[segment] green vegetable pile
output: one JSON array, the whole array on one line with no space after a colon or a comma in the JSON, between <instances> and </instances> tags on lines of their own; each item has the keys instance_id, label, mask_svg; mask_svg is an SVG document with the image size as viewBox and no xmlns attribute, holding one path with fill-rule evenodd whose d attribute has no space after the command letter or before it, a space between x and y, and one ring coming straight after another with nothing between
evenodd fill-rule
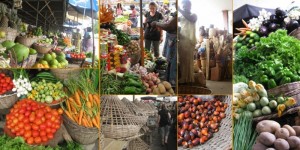
<instances>
[{"instance_id":1,"label":"green vegetable pile","mask_svg":"<svg viewBox=\"0 0 300 150\"><path fill-rule=\"evenodd\" d=\"M65 145L60 147L54 147L54 148L47 146L48 147L42 146L40 146L32 147L26 144L23 138L20 137L12 138L5 135L1 135L3 136L0 136L0 149L3 150L63 150L67 149L78 150L83 150L83 149L80 144L73 142L69 142Z\"/></svg>"},{"instance_id":2,"label":"green vegetable pile","mask_svg":"<svg viewBox=\"0 0 300 150\"><path fill-rule=\"evenodd\" d=\"M269 34L269 37L264 37L260 39L260 44L257 45L255 50L250 50L246 47L241 47L237 52L235 57L234 70L237 75L243 75L247 78L256 82L260 82L268 89L270 89L280 85L296 81L300 81L300 52L299 54L300 46L300 41L293 37L287 35L287 31L280 29L273 33Z\"/></svg>"},{"instance_id":3,"label":"green vegetable pile","mask_svg":"<svg viewBox=\"0 0 300 150\"><path fill-rule=\"evenodd\" d=\"M124 77L124 79L122 87L124 87L124 88L122 93L127 94L146 94L146 90L139 76L133 74L127 73L125 73L123 77Z\"/></svg>"},{"instance_id":4,"label":"green vegetable pile","mask_svg":"<svg viewBox=\"0 0 300 150\"><path fill-rule=\"evenodd\" d=\"M119 45L126 45L130 43L131 39L129 35L120 30L116 29L116 28L114 24L111 24L110 27L111 32L117 36L117 40Z\"/></svg>"}]
</instances>

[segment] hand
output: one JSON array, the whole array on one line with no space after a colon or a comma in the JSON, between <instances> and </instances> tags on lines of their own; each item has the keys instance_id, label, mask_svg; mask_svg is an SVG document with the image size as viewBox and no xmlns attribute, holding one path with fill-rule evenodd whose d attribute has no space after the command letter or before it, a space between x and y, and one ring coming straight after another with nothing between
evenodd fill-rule
<instances>
[{"instance_id":1,"label":"hand","mask_svg":"<svg viewBox=\"0 0 300 150\"><path fill-rule=\"evenodd\" d=\"M156 27L157 22L155 21L154 20L151 24L152 27Z\"/></svg>"}]
</instances>

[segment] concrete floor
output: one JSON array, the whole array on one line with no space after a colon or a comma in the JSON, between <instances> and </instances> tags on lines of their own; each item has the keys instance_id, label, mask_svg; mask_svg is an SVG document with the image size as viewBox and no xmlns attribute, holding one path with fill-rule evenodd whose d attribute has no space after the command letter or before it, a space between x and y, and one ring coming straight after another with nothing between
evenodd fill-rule
<instances>
[{"instance_id":1,"label":"concrete floor","mask_svg":"<svg viewBox=\"0 0 300 150\"><path fill-rule=\"evenodd\" d=\"M216 81L206 80L206 84L207 88L209 88L211 90L213 95L232 95L232 83L231 79L230 81Z\"/></svg>"},{"instance_id":2,"label":"concrete floor","mask_svg":"<svg viewBox=\"0 0 300 150\"><path fill-rule=\"evenodd\" d=\"M168 144L163 146L161 146L161 137L158 131L158 128L156 128L152 133L152 142L150 146L150 150L177 150L177 143L176 134L177 132L173 130L175 129L170 129L169 137L168 140Z\"/></svg>"}]
</instances>

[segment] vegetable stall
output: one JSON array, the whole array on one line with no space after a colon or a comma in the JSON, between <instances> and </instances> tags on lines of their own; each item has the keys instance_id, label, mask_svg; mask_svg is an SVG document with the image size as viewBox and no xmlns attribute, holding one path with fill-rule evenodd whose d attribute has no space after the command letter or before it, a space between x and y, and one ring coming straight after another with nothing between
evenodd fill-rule
<instances>
[{"instance_id":1,"label":"vegetable stall","mask_svg":"<svg viewBox=\"0 0 300 150\"><path fill-rule=\"evenodd\" d=\"M144 43L143 41L142 28L136 28L132 29L128 25L128 17L129 13L124 12L123 15L116 15L111 6L118 3L113 1L112 5L103 1L100 6L100 27L100 41L101 73L101 94L144 94L173 95L176 93L175 88L170 83L166 81L166 71L168 63L165 59L161 58L154 60L152 54L143 48ZM119 26L126 26L126 30L122 27ZM132 33L133 29L137 32ZM131 3L135 5L140 3ZM139 16L143 15L141 11ZM126 31L130 28L130 32Z\"/></svg>"},{"instance_id":2,"label":"vegetable stall","mask_svg":"<svg viewBox=\"0 0 300 150\"><path fill-rule=\"evenodd\" d=\"M300 80L298 64L299 60L298 53L300 41L298 38L299 28L299 4L294 3L288 8L265 9L258 7L249 5L245 5L235 10L234 14L234 18L239 18L234 21L235 30L234 47L235 52L234 57L235 61L234 66L234 82L233 113L234 125L233 148L252 149L256 150L269 148L278 149L298 149L294 142L299 140L299 135L295 133L299 125L297 121L299 109L299 104L298 85ZM253 8L249 16L241 14L248 7Z\"/></svg>"},{"instance_id":3,"label":"vegetable stall","mask_svg":"<svg viewBox=\"0 0 300 150\"><path fill-rule=\"evenodd\" d=\"M0 33L1 34L0 41L0 54L1 68L67 68L92 67L97 65L94 59L96 52L85 52L72 41L72 36L75 32L68 34L62 32L68 31L63 26L65 18L60 18L57 16L64 16L68 11L67 6L71 5L64 1L59 2L51 1L48 2L50 3L29 1L24 2L22 6L18 8L12 7L15 3L12 1L0 3L0 12L1 16ZM32 10L32 5L45 5L47 9L36 10L36 9ZM40 14L45 12L44 11L52 12L49 17ZM36 13L37 17L27 14ZM51 11L56 7L54 12ZM50 18L53 22L49 22Z\"/></svg>"},{"instance_id":4,"label":"vegetable stall","mask_svg":"<svg viewBox=\"0 0 300 150\"><path fill-rule=\"evenodd\" d=\"M32 70L14 69L8 70L2 69L0 72L1 79L0 109L0 141L2 148L17 149L32 149L32 147L38 147L41 149L64 149L68 148L81 149L98 149L99 145L100 115L100 98L98 93L99 85L93 83L99 83L99 71L91 69L83 70L76 69L72 70Z\"/></svg>"}]
</instances>

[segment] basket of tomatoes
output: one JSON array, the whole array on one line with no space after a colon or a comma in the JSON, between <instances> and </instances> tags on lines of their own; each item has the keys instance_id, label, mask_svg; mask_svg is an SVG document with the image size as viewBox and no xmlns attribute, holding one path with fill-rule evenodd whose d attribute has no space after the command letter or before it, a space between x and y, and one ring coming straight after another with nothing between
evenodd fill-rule
<instances>
[{"instance_id":1,"label":"basket of tomatoes","mask_svg":"<svg viewBox=\"0 0 300 150\"><path fill-rule=\"evenodd\" d=\"M11 137L15 137L17 136L21 137L25 140L27 144L32 145L47 145L51 140L55 138L54 136L56 132L60 129L62 123L62 119L61 115L64 111L61 109L52 109L48 106L44 104L41 104L33 100L29 99L22 99L15 104L11 109L9 114L6 115L6 121L4 129L5 134Z\"/></svg>"},{"instance_id":2,"label":"basket of tomatoes","mask_svg":"<svg viewBox=\"0 0 300 150\"><path fill-rule=\"evenodd\" d=\"M6 109L12 107L18 99L17 95L14 91L13 93L12 90L14 87L13 81L10 75L6 75L2 70L2 74L0 71L0 109Z\"/></svg>"},{"instance_id":3,"label":"basket of tomatoes","mask_svg":"<svg viewBox=\"0 0 300 150\"><path fill-rule=\"evenodd\" d=\"M68 61L71 63L76 64L82 64L86 57L87 56L83 53L77 53L72 52L69 56L70 56Z\"/></svg>"}]
</instances>

